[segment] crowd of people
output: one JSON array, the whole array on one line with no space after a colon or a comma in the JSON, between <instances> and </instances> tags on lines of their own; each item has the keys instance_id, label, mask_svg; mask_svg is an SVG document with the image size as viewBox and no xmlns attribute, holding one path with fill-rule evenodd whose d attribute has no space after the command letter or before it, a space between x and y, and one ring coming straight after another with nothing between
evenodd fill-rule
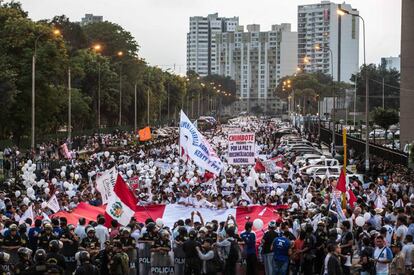
<instances>
[{"instance_id":1,"label":"crowd of people","mask_svg":"<svg viewBox=\"0 0 414 275\"><path fill-rule=\"evenodd\" d=\"M242 271L248 274L370 274L412 274L414 255L414 216L413 173L406 167L373 157L370 172L366 174L363 182L355 178L348 184L356 198L356 203L338 206L331 196L336 193L337 179L324 176L314 178L300 173L293 154L284 152L280 146L280 138L275 134L283 124L275 120L244 117L234 120L234 124L247 132L256 132L257 155L266 158L278 157L281 164L276 172L270 173L254 166L233 166L226 163L227 142L226 133L220 125L210 131L203 133L225 165L219 177L196 166L192 161L180 158L181 150L178 143L178 131L173 131L170 136L143 143L137 142L137 136L132 133L118 132L109 135L75 138L72 144L61 143L57 145L49 144L39 147L36 152L20 153L17 148L5 148L4 155L6 160L13 161L14 171L5 168L7 176L0 194L0 266L2 274L216 274L236 274ZM241 225L232 215L223 220L205 220L197 210L179 220L170 228L151 219L137 221L133 218L128 225L122 226L115 220L109 221L101 215L90 221L80 217L77 224L69 224L65 218L52 217L53 211L46 205L50 197L56 196L60 211L71 212L82 202L95 206L103 206L102 197L96 188L96 177L114 166L130 186L141 205L178 204L199 208L228 209L250 205L264 205L281 206L273 218L264 228L259 238L253 222L248 219ZM357 165L364 160L356 151L351 160ZM24 214L31 205L35 219L26 218ZM52 163L51 159L59 163L54 167L39 163ZM62 150L64 144L69 148L70 156ZM309 133L297 133L305 137L309 137Z\"/></svg>"}]
</instances>

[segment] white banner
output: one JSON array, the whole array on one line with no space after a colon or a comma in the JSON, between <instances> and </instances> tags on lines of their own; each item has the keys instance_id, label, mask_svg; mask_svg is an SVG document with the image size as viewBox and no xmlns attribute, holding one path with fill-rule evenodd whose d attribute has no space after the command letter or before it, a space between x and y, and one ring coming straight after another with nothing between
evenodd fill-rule
<instances>
[{"instance_id":1,"label":"white banner","mask_svg":"<svg viewBox=\"0 0 414 275\"><path fill-rule=\"evenodd\" d=\"M228 133L228 163L234 165L250 165L255 164L255 133Z\"/></svg>"},{"instance_id":2,"label":"white banner","mask_svg":"<svg viewBox=\"0 0 414 275\"><path fill-rule=\"evenodd\" d=\"M173 227L175 222L180 219L184 219L191 218L191 212L196 211L200 212L202 217L205 222L207 221L216 220L220 223L222 221L226 221L229 215L236 217L236 208L228 209L220 209L198 208L190 207L174 204L165 205L165 209L162 218L165 225L171 228ZM199 221L198 215L194 215L194 221Z\"/></svg>"},{"instance_id":3,"label":"white banner","mask_svg":"<svg viewBox=\"0 0 414 275\"><path fill-rule=\"evenodd\" d=\"M60 210L59 202L58 201L56 195L53 195L49 200L47 204L47 207L53 211L55 213L59 212Z\"/></svg>"},{"instance_id":4,"label":"white banner","mask_svg":"<svg viewBox=\"0 0 414 275\"><path fill-rule=\"evenodd\" d=\"M116 167L114 167L109 170L106 171L97 177L96 182L96 189L101 193L103 204L107 204L109 197L113 194L113 190L116 182L117 172L115 168Z\"/></svg>"},{"instance_id":5,"label":"white banner","mask_svg":"<svg viewBox=\"0 0 414 275\"><path fill-rule=\"evenodd\" d=\"M220 159L216 154L209 144L184 113L185 112L181 111L180 120L180 142L181 152L186 155L195 162L196 165L213 173L218 176L223 167L223 165Z\"/></svg>"}]
</instances>

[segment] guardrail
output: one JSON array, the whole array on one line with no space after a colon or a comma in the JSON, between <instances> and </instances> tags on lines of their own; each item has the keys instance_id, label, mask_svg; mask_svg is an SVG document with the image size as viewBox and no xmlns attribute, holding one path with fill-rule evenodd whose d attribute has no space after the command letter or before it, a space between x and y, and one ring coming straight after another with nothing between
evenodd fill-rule
<instances>
[{"instance_id":1,"label":"guardrail","mask_svg":"<svg viewBox=\"0 0 414 275\"><path fill-rule=\"evenodd\" d=\"M408 166L408 154L401 151L397 150L390 149L370 142L369 145L369 150L370 154L392 162L398 164ZM365 140L360 139L347 135L347 144L348 148L353 148L357 152L365 152ZM330 145L332 141L332 130L326 128L321 126L320 133L320 140ZM342 132L335 132L335 145L342 145Z\"/></svg>"}]
</instances>

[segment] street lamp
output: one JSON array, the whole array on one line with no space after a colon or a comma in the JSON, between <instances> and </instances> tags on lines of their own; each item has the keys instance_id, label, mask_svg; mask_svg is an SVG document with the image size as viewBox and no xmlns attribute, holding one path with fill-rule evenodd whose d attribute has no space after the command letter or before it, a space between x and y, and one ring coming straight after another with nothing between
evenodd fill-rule
<instances>
[{"instance_id":1,"label":"street lamp","mask_svg":"<svg viewBox=\"0 0 414 275\"><path fill-rule=\"evenodd\" d=\"M330 47L323 46L322 48L319 44L315 45L315 50L328 50L330 54L331 75L331 83L333 104L332 115L333 128L332 133L332 154L335 154L335 131L336 133L335 124L336 103L335 96L335 92L333 70L333 53Z\"/></svg>"},{"instance_id":2,"label":"street lamp","mask_svg":"<svg viewBox=\"0 0 414 275\"><path fill-rule=\"evenodd\" d=\"M101 101L101 67L99 59L98 62L98 132L100 131L101 127L101 116L100 118L101 111L100 113L101 104L100 99ZM101 44L96 44L92 46L92 47L95 52L98 53L102 50L102 48Z\"/></svg>"},{"instance_id":3,"label":"street lamp","mask_svg":"<svg viewBox=\"0 0 414 275\"><path fill-rule=\"evenodd\" d=\"M365 96L366 100L365 105L365 115L366 131L365 152L365 168L367 172L369 169L369 137L368 139L369 131L369 86L368 73L366 63L366 38L365 25L365 21L362 16L350 12L344 9L339 8L336 13L341 16L348 15L349 15L360 18L362 20L363 24L363 45L364 57L365 79Z\"/></svg>"},{"instance_id":4,"label":"street lamp","mask_svg":"<svg viewBox=\"0 0 414 275\"><path fill-rule=\"evenodd\" d=\"M119 120L118 125L121 126L122 124L122 63L120 63L120 73L119 78L120 76L119 83ZM118 51L117 54L118 57L122 59L123 53L122 51Z\"/></svg>"},{"instance_id":5,"label":"street lamp","mask_svg":"<svg viewBox=\"0 0 414 275\"><path fill-rule=\"evenodd\" d=\"M36 66L36 62L37 46L39 39L43 36L47 34L48 33L41 33L36 37L34 45L34 50L32 58L32 111L32 117L31 126L32 130L31 137L31 148L35 150L35 84ZM52 32L55 36L59 36L60 34L60 30L56 29L55 28Z\"/></svg>"}]
</instances>

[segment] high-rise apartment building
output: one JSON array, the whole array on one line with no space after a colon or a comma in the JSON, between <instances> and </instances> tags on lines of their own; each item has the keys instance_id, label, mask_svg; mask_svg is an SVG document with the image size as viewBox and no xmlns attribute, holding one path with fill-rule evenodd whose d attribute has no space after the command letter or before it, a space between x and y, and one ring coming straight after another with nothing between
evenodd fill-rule
<instances>
[{"instance_id":1,"label":"high-rise apartment building","mask_svg":"<svg viewBox=\"0 0 414 275\"><path fill-rule=\"evenodd\" d=\"M298 65L306 72L315 72L320 71L333 76L334 80L339 81L350 82L351 76L359 70L359 18L354 16L341 16L336 12L340 8L346 10L354 14L358 14L357 10L352 8L350 4L338 4L323 0L320 4L298 5ZM332 61L331 56L329 49L332 51Z\"/></svg>"},{"instance_id":2,"label":"high-rise apartment building","mask_svg":"<svg viewBox=\"0 0 414 275\"><path fill-rule=\"evenodd\" d=\"M237 27L235 31L220 33L216 35L216 62L214 65L219 75L228 76L235 80L236 84L236 92L240 100L234 106L235 111L250 111L255 107L260 107L264 112L273 111L271 112L279 111L283 108L283 104L279 99L275 97L275 90L281 78L287 75L291 75L295 73L297 68L297 33L291 31L291 24L273 25L270 31L260 32L260 25L247 25L247 32L245 32L242 26Z\"/></svg>"},{"instance_id":3,"label":"high-rise apartment building","mask_svg":"<svg viewBox=\"0 0 414 275\"><path fill-rule=\"evenodd\" d=\"M215 35L222 32L230 32L235 31L239 23L238 17L227 18L219 17L217 12L216 14L211 14L206 17L198 16L190 17L189 30L187 34L187 71L193 71L202 76L204 76L217 73L216 65Z\"/></svg>"},{"instance_id":4,"label":"high-rise apartment building","mask_svg":"<svg viewBox=\"0 0 414 275\"><path fill-rule=\"evenodd\" d=\"M96 23L103 22L103 16L98 16L91 14L85 14L85 17L82 18L80 24L82 25L86 25L92 23Z\"/></svg>"},{"instance_id":5,"label":"high-rise apartment building","mask_svg":"<svg viewBox=\"0 0 414 275\"><path fill-rule=\"evenodd\" d=\"M396 57L382 57L381 60L381 66L382 66L388 70L389 70L393 69L398 71L399 72L400 72L401 64L401 60L400 56Z\"/></svg>"}]
</instances>

